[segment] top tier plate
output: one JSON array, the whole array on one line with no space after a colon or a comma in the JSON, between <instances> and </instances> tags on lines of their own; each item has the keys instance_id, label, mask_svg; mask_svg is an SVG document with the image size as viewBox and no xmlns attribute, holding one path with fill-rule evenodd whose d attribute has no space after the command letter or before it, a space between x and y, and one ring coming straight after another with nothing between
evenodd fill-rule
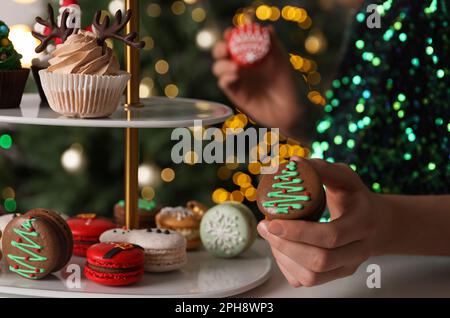
<instances>
[{"instance_id":1,"label":"top tier plate","mask_svg":"<svg viewBox=\"0 0 450 318\"><path fill-rule=\"evenodd\" d=\"M154 97L140 100L144 107L135 108L131 112L125 110L122 106L113 114L109 118L97 119L85 119L67 118L52 111L48 106L40 107L40 100L38 94L25 94L23 97L21 107L13 109L0 109L0 123L25 124L55 126L90 127L117 128L167 128L186 127L193 126L195 120L201 120L203 125L210 125L223 122L234 113L229 107L218 103L200 100L188 99L180 98L172 99L160 97Z\"/></svg>"}]
</instances>

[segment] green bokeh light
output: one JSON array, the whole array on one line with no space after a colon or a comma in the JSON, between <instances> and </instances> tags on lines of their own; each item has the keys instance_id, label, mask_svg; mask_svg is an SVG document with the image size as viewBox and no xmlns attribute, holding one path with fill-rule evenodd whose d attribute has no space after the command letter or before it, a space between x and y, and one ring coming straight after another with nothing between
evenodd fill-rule
<instances>
[{"instance_id":1,"label":"green bokeh light","mask_svg":"<svg viewBox=\"0 0 450 318\"><path fill-rule=\"evenodd\" d=\"M356 132L358 128L358 126L354 123L350 123L348 126L348 130L352 133Z\"/></svg>"},{"instance_id":2,"label":"green bokeh light","mask_svg":"<svg viewBox=\"0 0 450 318\"><path fill-rule=\"evenodd\" d=\"M0 147L4 148L5 149L10 149L12 146L13 141L10 135L6 134L4 134L0 136Z\"/></svg>"},{"instance_id":3,"label":"green bokeh light","mask_svg":"<svg viewBox=\"0 0 450 318\"><path fill-rule=\"evenodd\" d=\"M357 40L355 43L356 48L361 49L363 49L365 45L364 41L362 40Z\"/></svg>"},{"instance_id":4,"label":"green bokeh light","mask_svg":"<svg viewBox=\"0 0 450 318\"><path fill-rule=\"evenodd\" d=\"M362 104L357 104L355 108L358 113L360 113L364 112L364 105Z\"/></svg>"},{"instance_id":5,"label":"green bokeh light","mask_svg":"<svg viewBox=\"0 0 450 318\"><path fill-rule=\"evenodd\" d=\"M357 85L361 84L362 78L358 75L357 75L353 77L352 80L353 84Z\"/></svg>"},{"instance_id":6,"label":"green bokeh light","mask_svg":"<svg viewBox=\"0 0 450 318\"><path fill-rule=\"evenodd\" d=\"M338 145L342 144L343 140L342 136L341 135L337 135L333 138L335 139L333 140L336 145Z\"/></svg>"},{"instance_id":7,"label":"green bokeh light","mask_svg":"<svg viewBox=\"0 0 450 318\"><path fill-rule=\"evenodd\" d=\"M380 192L381 188L380 184L377 182L376 182L372 184L372 189L376 192Z\"/></svg>"},{"instance_id":8,"label":"green bokeh light","mask_svg":"<svg viewBox=\"0 0 450 318\"><path fill-rule=\"evenodd\" d=\"M372 63L374 66L378 66L382 63L381 62L380 58L376 57L374 57L372 61Z\"/></svg>"},{"instance_id":9,"label":"green bokeh light","mask_svg":"<svg viewBox=\"0 0 450 318\"><path fill-rule=\"evenodd\" d=\"M4 203L5 210L8 212L15 212L17 208L17 204L14 198L9 198L5 200Z\"/></svg>"},{"instance_id":10,"label":"green bokeh light","mask_svg":"<svg viewBox=\"0 0 450 318\"><path fill-rule=\"evenodd\" d=\"M356 20L361 23L364 22L365 18L365 14L361 12L356 15Z\"/></svg>"},{"instance_id":11,"label":"green bokeh light","mask_svg":"<svg viewBox=\"0 0 450 318\"><path fill-rule=\"evenodd\" d=\"M353 139L349 139L346 143L346 145L349 149L353 149L355 146L355 141Z\"/></svg>"}]
</instances>

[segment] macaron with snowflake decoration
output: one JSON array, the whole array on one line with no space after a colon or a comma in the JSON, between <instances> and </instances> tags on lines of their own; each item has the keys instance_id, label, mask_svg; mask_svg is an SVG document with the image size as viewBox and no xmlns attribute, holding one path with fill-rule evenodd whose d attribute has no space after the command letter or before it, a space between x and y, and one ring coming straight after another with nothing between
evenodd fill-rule
<instances>
[{"instance_id":1,"label":"macaron with snowflake decoration","mask_svg":"<svg viewBox=\"0 0 450 318\"><path fill-rule=\"evenodd\" d=\"M288 162L280 165L275 173L263 175L259 183L257 190L257 203L260 211L265 215L267 219L300 219L312 221L318 220L321 216L326 206L326 198L324 188L320 177L314 168L305 159L291 160Z\"/></svg>"},{"instance_id":2,"label":"macaron with snowflake decoration","mask_svg":"<svg viewBox=\"0 0 450 318\"><path fill-rule=\"evenodd\" d=\"M216 257L225 258L232 258L241 254L251 247L256 237L256 219L251 210L243 204L235 202L225 202L209 209L203 217L200 226L200 234L201 240L206 250Z\"/></svg>"},{"instance_id":3,"label":"macaron with snowflake decoration","mask_svg":"<svg viewBox=\"0 0 450 318\"><path fill-rule=\"evenodd\" d=\"M271 40L270 33L267 27L264 27L256 23L249 23L244 25L233 28L227 35L226 38L228 50L233 60L241 67L248 67L262 62L269 52L271 47Z\"/></svg>"}]
</instances>

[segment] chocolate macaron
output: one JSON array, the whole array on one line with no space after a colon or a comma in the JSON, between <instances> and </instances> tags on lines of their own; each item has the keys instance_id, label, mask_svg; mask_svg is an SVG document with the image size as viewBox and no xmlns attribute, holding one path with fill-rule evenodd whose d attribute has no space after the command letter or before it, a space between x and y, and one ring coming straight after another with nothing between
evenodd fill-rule
<instances>
[{"instance_id":1,"label":"chocolate macaron","mask_svg":"<svg viewBox=\"0 0 450 318\"><path fill-rule=\"evenodd\" d=\"M39 279L43 278L49 274L61 270L68 262L72 254L72 248L73 244L72 235L65 221L56 213L50 210L42 209L35 209L15 218L9 222L3 234L3 253L11 271L26 278L33 279Z\"/></svg>"},{"instance_id":2,"label":"chocolate macaron","mask_svg":"<svg viewBox=\"0 0 450 318\"><path fill-rule=\"evenodd\" d=\"M260 210L268 219L300 219L312 221L316 221L321 217L326 205L326 198L322 182L316 170L309 164L307 160L302 159L298 161L291 160L288 162L280 165L275 173L264 175L261 179L257 189L257 203Z\"/></svg>"}]
</instances>

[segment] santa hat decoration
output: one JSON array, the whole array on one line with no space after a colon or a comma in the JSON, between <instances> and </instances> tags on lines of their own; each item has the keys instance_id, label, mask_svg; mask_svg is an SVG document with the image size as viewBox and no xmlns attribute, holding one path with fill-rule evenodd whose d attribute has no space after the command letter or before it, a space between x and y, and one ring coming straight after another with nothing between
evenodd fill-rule
<instances>
[{"instance_id":1,"label":"santa hat decoration","mask_svg":"<svg viewBox=\"0 0 450 318\"><path fill-rule=\"evenodd\" d=\"M79 6L79 4L77 0L60 0L59 3L61 7L65 7L73 5L75 5Z\"/></svg>"},{"instance_id":2,"label":"santa hat decoration","mask_svg":"<svg viewBox=\"0 0 450 318\"><path fill-rule=\"evenodd\" d=\"M233 60L239 65L243 67L247 67L262 61L268 53L271 45L270 34L267 28L255 23L251 23L238 27L236 27L228 34L227 39L228 49Z\"/></svg>"}]
</instances>

